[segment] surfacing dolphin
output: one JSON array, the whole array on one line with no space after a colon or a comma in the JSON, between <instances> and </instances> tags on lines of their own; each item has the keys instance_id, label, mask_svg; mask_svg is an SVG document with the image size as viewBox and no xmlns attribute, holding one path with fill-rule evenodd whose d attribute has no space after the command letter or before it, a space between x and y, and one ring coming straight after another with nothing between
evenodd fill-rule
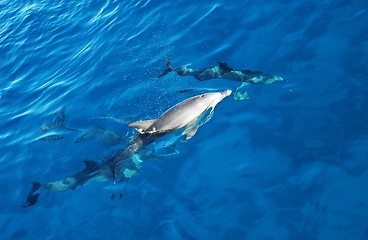
<instances>
[{"instance_id":1,"label":"surfacing dolphin","mask_svg":"<svg viewBox=\"0 0 368 240\"><path fill-rule=\"evenodd\" d=\"M139 162L135 157L137 152L145 146L148 145L166 134L180 129L185 128L183 134L188 139L194 136L198 128L209 120L208 117L205 122L201 122L203 115L207 112L213 113L213 110L220 101L231 94L231 90L227 90L223 92L215 92L198 95L185 100L177 104L168 110L156 119L140 121L129 124L130 127L137 127L138 133L132 142L125 148L111 153L104 162L99 162L88 160L83 162L86 164L84 169L60 181L55 181L42 184L35 182L27 197L24 207L29 207L33 205L37 202L39 195L39 188L54 191L74 190L78 186L83 185L92 180L113 180L114 182L118 179L122 181L126 180L133 176L137 171L139 167Z\"/></svg>"},{"instance_id":2,"label":"surfacing dolphin","mask_svg":"<svg viewBox=\"0 0 368 240\"><path fill-rule=\"evenodd\" d=\"M238 70L234 69L224 62L218 62L218 66L212 66L201 69L196 69L188 68L189 64L176 68L172 67L171 59L167 59L166 67L162 74L157 77L160 78L171 72L176 72L180 76L192 76L201 81L213 79L217 78L221 78L233 80L242 82L246 82L256 84L269 84L281 81L286 81L282 77L265 73L260 71L242 70Z\"/></svg>"},{"instance_id":3,"label":"surfacing dolphin","mask_svg":"<svg viewBox=\"0 0 368 240\"><path fill-rule=\"evenodd\" d=\"M166 112L156 119L147 120L135 122L128 125L130 127L135 127L140 133L157 134L165 133L174 131L181 128L186 127L183 133L186 137L187 140L194 136L194 135L200 126L203 115L209 110L211 115L212 111L219 102L224 98L231 94L231 90L227 90L223 92L216 92L203 94L192 97L184 101L179 103L168 110Z\"/></svg>"}]
</instances>

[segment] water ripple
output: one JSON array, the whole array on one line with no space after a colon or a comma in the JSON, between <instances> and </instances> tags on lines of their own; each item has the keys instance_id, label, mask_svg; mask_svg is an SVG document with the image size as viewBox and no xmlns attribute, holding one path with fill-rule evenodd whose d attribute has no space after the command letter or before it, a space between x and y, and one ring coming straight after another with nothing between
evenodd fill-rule
<instances>
[{"instance_id":1,"label":"water ripple","mask_svg":"<svg viewBox=\"0 0 368 240\"><path fill-rule=\"evenodd\" d=\"M206 18L211 14L219 7L222 5L218 4L212 4L214 5L210 4L213 6L207 6L211 8L207 11L208 12L202 13L199 14L199 18L194 22L193 23L191 26L192 27L198 24L199 24Z\"/></svg>"}]
</instances>

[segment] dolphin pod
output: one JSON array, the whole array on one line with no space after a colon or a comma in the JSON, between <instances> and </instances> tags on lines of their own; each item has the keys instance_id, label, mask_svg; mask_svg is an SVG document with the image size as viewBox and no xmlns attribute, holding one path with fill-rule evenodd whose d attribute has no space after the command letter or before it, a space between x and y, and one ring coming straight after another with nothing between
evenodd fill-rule
<instances>
[{"instance_id":1,"label":"dolphin pod","mask_svg":"<svg viewBox=\"0 0 368 240\"><path fill-rule=\"evenodd\" d=\"M167 134L184 128L182 135L186 135L186 141L193 137L196 133L199 127L209 121L212 116L214 109L218 103L231 94L232 90L227 90L222 92L211 92L194 96L183 101L170 108L156 119L144 120L131 123L127 126L136 128L138 133L128 146L120 150L112 152L104 162L90 161L92 160L84 161L86 167L78 172L62 180L49 182L42 184L34 181L31 189L28 194L23 207L29 207L36 204L39 196L39 190L44 189L54 191L58 191L71 190L88 182L94 179L101 180L111 180L115 183L116 180L123 181L129 179L139 168L135 155L139 150L155 141L157 139Z\"/></svg>"}]
</instances>

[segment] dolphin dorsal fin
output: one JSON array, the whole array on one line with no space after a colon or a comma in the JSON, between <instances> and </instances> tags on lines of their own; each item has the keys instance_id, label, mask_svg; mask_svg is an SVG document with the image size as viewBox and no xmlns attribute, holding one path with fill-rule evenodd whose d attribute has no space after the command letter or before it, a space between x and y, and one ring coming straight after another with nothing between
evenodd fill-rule
<instances>
[{"instance_id":1,"label":"dolphin dorsal fin","mask_svg":"<svg viewBox=\"0 0 368 240\"><path fill-rule=\"evenodd\" d=\"M89 170L87 171L92 171L96 170L99 166L98 162L91 160L85 160L83 161L85 165L85 169Z\"/></svg>"},{"instance_id":2,"label":"dolphin dorsal fin","mask_svg":"<svg viewBox=\"0 0 368 240\"><path fill-rule=\"evenodd\" d=\"M156 120L157 119L152 119L150 120L146 120L134 122L129 124L128 127L132 127L136 128L139 132L145 132Z\"/></svg>"},{"instance_id":3,"label":"dolphin dorsal fin","mask_svg":"<svg viewBox=\"0 0 368 240\"><path fill-rule=\"evenodd\" d=\"M230 72L234 70L234 69L230 67L227 63L223 62L218 62L219 68L224 71L226 72Z\"/></svg>"}]
</instances>

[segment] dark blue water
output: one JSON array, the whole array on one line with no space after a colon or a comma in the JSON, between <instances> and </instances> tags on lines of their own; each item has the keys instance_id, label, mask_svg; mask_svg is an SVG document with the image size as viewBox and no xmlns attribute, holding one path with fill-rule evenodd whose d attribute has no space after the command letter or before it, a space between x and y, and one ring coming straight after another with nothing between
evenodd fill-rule
<instances>
[{"instance_id":1,"label":"dark blue water","mask_svg":"<svg viewBox=\"0 0 368 240\"><path fill-rule=\"evenodd\" d=\"M6 1L0 1L0 152L0 239L276 239L368 239L368 64L368 2L363 0L297 1L160 1L156 0L140 1ZM170 74L160 79L155 78L163 69L168 56L176 67L188 63L197 68L214 65L218 61L224 61L236 68L258 70L283 76L289 82L266 85L251 85L246 88L251 96L248 101L235 101L230 97L219 104L211 121L199 129L198 134L186 142L177 141L158 159L143 161L140 173L126 184L115 185L111 182L94 182L73 191L57 192L42 191L39 201L34 207L25 209L22 205L33 181L47 182L62 179L82 169L84 159L102 160L110 152L124 147L135 132L126 126L128 122L155 117L174 104L196 94L196 92L178 93L183 89L236 89L240 83L222 79L201 82L191 77L180 77ZM83 131L58 128L45 132L41 127L55 120L55 114L65 106L65 126L78 129L107 129L122 137L118 143L98 134L76 144ZM58 141L39 140L48 134L62 136ZM110 199L111 193L124 192L123 199Z\"/></svg>"}]
</instances>

